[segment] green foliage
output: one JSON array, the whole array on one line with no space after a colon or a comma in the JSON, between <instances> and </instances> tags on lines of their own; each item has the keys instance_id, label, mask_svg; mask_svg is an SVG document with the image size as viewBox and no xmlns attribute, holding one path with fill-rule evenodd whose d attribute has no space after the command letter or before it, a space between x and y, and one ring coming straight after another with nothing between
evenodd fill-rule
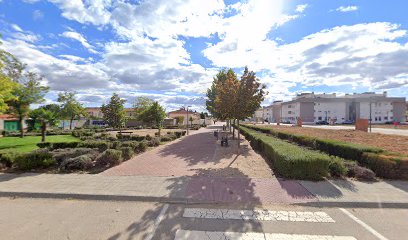
<instances>
[{"instance_id":1,"label":"green foliage","mask_svg":"<svg viewBox=\"0 0 408 240\"><path fill-rule=\"evenodd\" d=\"M4 113L5 111L9 109L8 102L14 99L13 91L18 87L18 83L15 81L13 81L13 72L17 70L17 72L24 67L12 54L11 54L1 49L0 50L0 113ZM2 44L0 40L0 45Z\"/></svg>"},{"instance_id":2,"label":"green foliage","mask_svg":"<svg viewBox=\"0 0 408 240\"><path fill-rule=\"evenodd\" d=\"M93 158L94 156L90 154L84 154L86 155L81 155L76 157L70 158L63 160L61 164L59 169L64 172L69 171L81 170L84 171L89 169L93 167Z\"/></svg>"},{"instance_id":3,"label":"green foliage","mask_svg":"<svg viewBox=\"0 0 408 240\"><path fill-rule=\"evenodd\" d=\"M140 120L140 117L141 113L145 111L153 105L154 102L155 101L147 97L143 97L141 96L136 98L134 103L133 106L135 110L135 118L139 120Z\"/></svg>"},{"instance_id":4,"label":"green foliage","mask_svg":"<svg viewBox=\"0 0 408 240\"><path fill-rule=\"evenodd\" d=\"M69 119L70 121L70 129L72 129L72 121L76 119L78 119L82 116L86 116L87 114L85 110L85 109L80 102L78 102L75 96L77 94L74 92L65 92L59 94L58 97L57 101L61 103L61 117L65 119Z\"/></svg>"},{"instance_id":5,"label":"green foliage","mask_svg":"<svg viewBox=\"0 0 408 240\"><path fill-rule=\"evenodd\" d=\"M245 127L240 127L244 135L250 142L252 147L262 153L273 162L273 165L279 175L289 178L314 180L319 180L329 175L329 167L331 160L330 156L319 152L306 149L289 143Z\"/></svg>"},{"instance_id":6,"label":"green foliage","mask_svg":"<svg viewBox=\"0 0 408 240\"><path fill-rule=\"evenodd\" d=\"M103 165L113 166L117 165L121 163L123 158L122 157L122 151L120 150L110 149L106 149L97 160L97 162Z\"/></svg>"},{"instance_id":7,"label":"green foliage","mask_svg":"<svg viewBox=\"0 0 408 240\"><path fill-rule=\"evenodd\" d=\"M151 106L142 112L141 112L138 119L146 123L150 123L152 124L159 129L159 134L160 136L160 131L163 125L163 122L166 116L165 110L164 109L158 102L154 102Z\"/></svg>"},{"instance_id":8,"label":"green foliage","mask_svg":"<svg viewBox=\"0 0 408 240\"><path fill-rule=\"evenodd\" d=\"M18 169L25 170L27 170L39 168L45 168L55 164L56 163L54 159L52 158L52 154L46 149L39 149L28 153L26 153L16 158L14 163Z\"/></svg>"},{"instance_id":9,"label":"green foliage","mask_svg":"<svg viewBox=\"0 0 408 240\"><path fill-rule=\"evenodd\" d=\"M345 165L345 160L341 158L336 157L332 157L329 166L329 171L331 176L335 177L339 177L346 176L348 171L347 172L347 168Z\"/></svg>"},{"instance_id":10,"label":"green foliage","mask_svg":"<svg viewBox=\"0 0 408 240\"><path fill-rule=\"evenodd\" d=\"M97 149L89 148L66 148L64 149L57 149L50 152L52 155L54 160L59 164L60 164L67 159L72 158L74 158L83 155L91 155L93 160L97 155L98 153Z\"/></svg>"},{"instance_id":11,"label":"green foliage","mask_svg":"<svg viewBox=\"0 0 408 240\"><path fill-rule=\"evenodd\" d=\"M49 104L51 105L46 105L38 108L30 112L31 123L35 125L35 123L40 123L41 125L42 141L44 142L45 140L47 125L52 127L58 124L58 120L60 116L60 109L58 105L54 104Z\"/></svg>"},{"instance_id":12,"label":"green foliage","mask_svg":"<svg viewBox=\"0 0 408 240\"><path fill-rule=\"evenodd\" d=\"M13 151L9 152L0 152L0 163L4 164L5 166L10 168L16 160L17 158L22 156L24 153L17 152Z\"/></svg>"},{"instance_id":13,"label":"green foliage","mask_svg":"<svg viewBox=\"0 0 408 240\"><path fill-rule=\"evenodd\" d=\"M396 156L387 156L390 154L381 149L347 142L343 142L335 140L313 138L306 136L293 134L282 132L268 128L249 125L245 125L245 127L273 135L279 138L295 142L301 145L307 146L326 153L335 156L356 161L361 165L370 168L377 176L386 178L399 179L408 179L408 173L403 171L404 167L403 166L405 162L408 166L408 159ZM365 171L365 175L369 176L371 174Z\"/></svg>"},{"instance_id":14,"label":"green foliage","mask_svg":"<svg viewBox=\"0 0 408 240\"><path fill-rule=\"evenodd\" d=\"M116 128L122 128L125 123L126 119L124 108L124 104L126 101L120 98L118 94L114 93L112 97L111 98L109 103L105 105L105 104L102 105L101 110L103 114L103 118L106 123L111 127Z\"/></svg>"},{"instance_id":15,"label":"green foliage","mask_svg":"<svg viewBox=\"0 0 408 240\"><path fill-rule=\"evenodd\" d=\"M96 148L100 150L98 151L104 151L109 148L110 148L111 144L109 142L105 141L91 140L86 140L88 141L80 142L78 145L78 147L89 148Z\"/></svg>"},{"instance_id":16,"label":"green foliage","mask_svg":"<svg viewBox=\"0 0 408 240\"><path fill-rule=\"evenodd\" d=\"M80 144L80 142L52 142L50 148L53 149L70 148L75 148L79 146Z\"/></svg>"},{"instance_id":17,"label":"green foliage","mask_svg":"<svg viewBox=\"0 0 408 240\"><path fill-rule=\"evenodd\" d=\"M40 103L44 101L44 95L48 92L49 88L41 85L43 78L32 72L28 72L23 75L18 76L17 82L20 84L14 89L12 93L15 97L15 98L9 101L8 104L10 107L10 111L18 117L21 125L24 118L28 115L30 108L29 108L31 104ZM24 130L21 126L21 137L25 136L24 135Z\"/></svg>"},{"instance_id":18,"label":"green foliage","mask_svg":"<svg viewBox=\"0 0 408 240\"><path fill-rule=\"evenodd\" d=\"M176 116L175 118L177 122L178 125L182 125L184 122L184 116Z\"/></svg>"},{"instance_id":19,"label":"green foliage","mask_svg":"<svg viewBox=\"0 0 408 240\"><path fill-rule=\"evenodd\" d=\"M155 147L160 145L160 137L152 137L154 138L150 138L152 139L148 141L147 144L149 147Z\"/></svg>"},{"instance_id":20,"label":"green foliage","mask_svg":"<svg viewBox=\"0 0 408 240\"><path fill-rule=\"evenodd\" d=\"M147 141L146 140L139 142L139 144L134 148L136 149L134 149L136 153L141 153L146 151L148 147Z\"/></svg>"},{"instance_id":21,"label":"green foliage","mask_svg":"<svg viewBox=\"0 0 408 240\"><path fill-rule=\"evenodd\" d=\"M130 159L134 154L135 153L134 148L135 147L123 147L120 149L122 152L123 161L124 159L125 161Z\"/></svg>"},{"instance_id":22,"label":"green foliage","mask_svg":"<svg viewBox=\"0 0 408 240\"><path fill-rule=\"evenodd\" d=\"M39 136L28 136L23 138L9 137L4 137L0 138L0 151L4 152L7 151L29 152L38 148L37 143L41 143L41 137ZM53 135L47 137L47 141L52 143L53 142L77 142L80 140L79 139L69 135Z\"/></svg>"},{"instance_id":23,"label":"green foliage","mask_svg":"<svg viewBox=\"0 0 408 240\"><path fill-rule=\"evenodd\" d=\"M42 142L35 144L40 148L51 148L51 143L49 142Z\"/></svg>"}]
</instances>

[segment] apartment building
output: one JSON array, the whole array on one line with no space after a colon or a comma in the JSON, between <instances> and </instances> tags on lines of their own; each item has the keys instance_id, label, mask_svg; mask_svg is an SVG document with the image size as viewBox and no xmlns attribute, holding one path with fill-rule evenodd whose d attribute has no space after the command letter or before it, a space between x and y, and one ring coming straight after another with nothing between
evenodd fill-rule
<instances>
[{"instance_id":1,"label":"apartment building","mask_svg":"<svg viewBox=\"0 0 408 240\"><path fill-rule=\"evenodd\" d=\"M403 97L388 97L386 91L380 94L372 92L368 92L359 94L355 93L342 96L336 96L336 94L325 94L303 93L298 95L290 101L285 102L277 101L271 105L262 109L264 118L269 122L278 122L280 118L284 122L295 123L297 118L301 118L304 123L312 123L323 120L334 123L341 123L347 120L354 121L358 119L370 119L370 113L373 123L383 123L391 121L396 121L401 122L405 121L406 105L406 99Z\"/></svg>"}]
</instances>

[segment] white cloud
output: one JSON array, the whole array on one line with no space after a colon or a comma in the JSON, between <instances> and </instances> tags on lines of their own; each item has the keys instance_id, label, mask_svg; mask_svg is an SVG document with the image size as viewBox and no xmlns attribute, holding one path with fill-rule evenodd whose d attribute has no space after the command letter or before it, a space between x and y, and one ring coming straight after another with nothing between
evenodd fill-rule
<instances>
[{"instance_id":1,"label":"white cloud","mask_svg":"<svg viewBox=\"0 0 408 240\"><path fill-rule=\"evenodd\" d=\"M299 13L303 13L304 11L308 6L308 4L300 4L302 5L298 5L297 4L296 9L295 11Z\"/></svg>"},{"instance_id":2,"label":"white cloud","mask_svg":"<svg viewBox=\"0 0 408 240\"><path fill-rule=\"evenodd\" d=\"M11 24L11 26L15 31L19 32L23 32L23 30L16 24Z\"/></svg>"},{"instance_id":3,"label":"white cloud","mask_svg":"<svg viewBox=\"0 0 408 240\"><path fill-rule=\"evenodd\" d=\"M336 11L341 12L346 12L357 11L358 9L358 7L356 6L340 6L340 7L336 9Z\"/></svg>"},{"instance_id":4,"label":"white cloud","mask_svg":"<svg viewBox=\"0 0 408 240\"><path fill-rule=\"evenodd\" d=\"M34 10L33 12L33 16L32 14L34 20L38 20L43 18L44 17L44 13L42 11L38 10Z\"/></svg>"},{"instance_id":5,"label":"white cloud","mask_svg":"<svg viewBox=\"0 0 408 240\"><path fill-rule=\"evenodd\" d=\"M93 46L90 44L88 42L80 33L72 31L66 31L61 34L62 36L68 38L78 41L87 49L92 53L97 53L97 51L95 51Z\"/></svg>"}]
</instances>

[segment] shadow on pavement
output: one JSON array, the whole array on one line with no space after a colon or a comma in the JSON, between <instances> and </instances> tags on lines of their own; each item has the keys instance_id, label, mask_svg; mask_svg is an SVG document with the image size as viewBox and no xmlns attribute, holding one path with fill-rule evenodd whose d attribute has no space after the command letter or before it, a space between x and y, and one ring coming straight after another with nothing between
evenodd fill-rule
<instances>
[{"instance_id":1,"label":"shadow on pavement","mask_svg":"<svg viewBox=\"0 0 408 240\"><path fill-rule=\"evenodd\" d=\"M155 239L159 240L166 239L173 239L177 230L197 228L206 224L214 224L215 221L208 222L206 219L183 218L183 213L185 208L203 207L203 203L208 208L234 208L234 204L237 209L252 209L261 203L260 199L256 195L254 187L255 185L248 176L245 175L235 168L226 168L222 169L213 169L197 170L197 173L191 178L187 184L179 178L171 185L167 187L171 191L170 195L179 196L184 193L187 199L200 202L200 206L193 204L171 204L162 216L162 220L158 227L155 235L150 239ZM146 239L150 237L151 228L155 225L156 218L162 213L164 204L151 210L146 211L140 221L135 222L128 226L123 232L117 233L108 239L113 240L118 239L122 236L129 236L128 239L132 239L135 235L142 233L142 239ZM259 221L232 221L227 224L215 224L216 231L249 232L263 232L262 225ZM210 177L224 171L232 171L238 178L224 178ZM218 204L207 205L216 202Z\"/></svg>"},{"instance_id":2,"label":"shadow on pavement","mask_svg":"<svg viewBox=\"0 0 408 240\"><path fill-rule=\"evenodd\" d=\"M41 174L43 173L0 173L0 182L3 182L12 180L18 178L27 177L36 176Z\"/></svg>"}]
</instances>

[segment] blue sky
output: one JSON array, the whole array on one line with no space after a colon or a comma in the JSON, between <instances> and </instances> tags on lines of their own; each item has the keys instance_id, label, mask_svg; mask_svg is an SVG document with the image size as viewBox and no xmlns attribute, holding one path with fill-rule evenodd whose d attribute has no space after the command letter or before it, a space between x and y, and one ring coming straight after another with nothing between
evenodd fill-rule
<instances>
[{"instance_id":1,"label":"blue sky","mask_svg":"<svg viewBox=\"0 0 408 240\"><path fill-rule=\"evenodd\" d=\"M100 106L115 91L126 100L129 107L136 96L149 96L161 102L170 110L188 104L200 111L204 109L205 92L217 71L222 68L233 68L240 75L245 65L255 71L262 82L266 84L269 92L264 105L280 99L288 100L297 93L310 91L343 93L374 91L378 92L387 91L394 96L408 97L408 19L404 10L408 9L408 1L356 0L321 0L301 1L265 0L229 1L209 0L204 2L199 0L154 0L150 1L106 0L83 1L79 0L66 1L62 0L0 0L0 32L2 36L2 48L14 54L32 70L41 73L52 90L47 96L47 103L54 102L59 91L76 91L81 101L87 106Z\"/></svg>"}]
</instances>

